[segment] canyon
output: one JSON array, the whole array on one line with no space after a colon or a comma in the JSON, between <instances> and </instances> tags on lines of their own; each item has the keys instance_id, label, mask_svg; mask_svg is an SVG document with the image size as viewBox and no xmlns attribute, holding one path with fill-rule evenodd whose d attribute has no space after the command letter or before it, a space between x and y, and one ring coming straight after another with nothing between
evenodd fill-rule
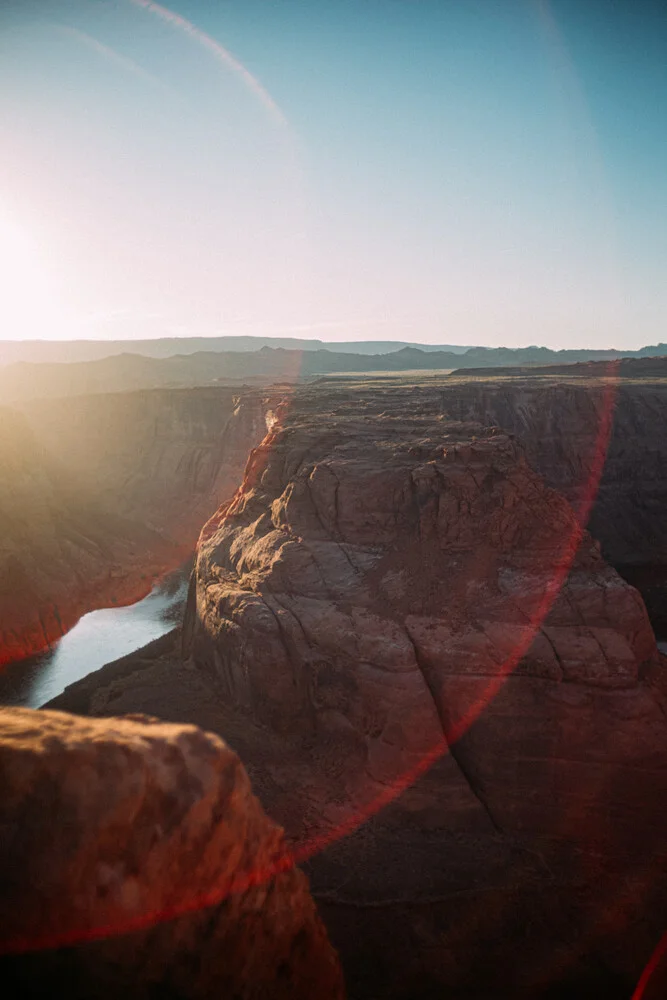
<instances>
[{"instance_id":1,"label":"canyon","mask_svg":"<svg viewBox=\"0 0 667 1000\"><path fill-rule=\"evenodd\" d=\"M295 857L305 865L324 921L342 957L352 997L574 997L598 994L627 997L667 922L664 839L667 749L665 668L641 596L609 563L642 568L664 565L662 527L665 385L660 378L622 381L523 376L325 379L282 397L267 437L251 452L240 489L228 492L201 532L183 628L73 684L50 707L96 717L140 712L218 732L240 755L266 811L284 825ZM593 499L589 533L582 527Z\"/></svg>"},{"instance_id":2,"label":"canyon","mask_svg":"<svg viewBox=\"0 0 667 1000\"><path fill-rule=\"evenodd\" d=\"M0 664L40 652L67 631L84 612L109 605L130 603L150 592L153 581L178 567L191 556L202 523L240 480L248 451L264 437L271 408L280 395L219 387L187 390L164 390L32 401L26 408L3 408L0 459L5 473L0 488L0 515L4 523L0 554Z\"/></svg>"},{"instance_id":3,"label":"canyon","mask_svg":"<svg viewBox=\"0 0 667 1000\"><path fill-rule=\"evenodd\" d=\"M240 483L248 453L260 442L281 401L290 399L294 387L276 385L263 387L208 386L36 399L3 410L0 457L7 474L0 485L0 511L6 526L0 553L0 619L1 663L38 653L62 635L85 611L104 606L129 603L147 594L153 581L191 557L202 524ZM577 508L584 502L599 437L604 445L604 463L588 524L606 559L643 593L654 628L667 637L667 536L661 514L667 495L667 482L662 473L667 457L667 427L661 359L640 359L644 377L604 378L526 373L510 376L481 371L476 375L374 377L376 388L428 385L440 395L441 414L503 428L520 440L530 465ZM325 396L339 380L363 385L363 378L338 376L316 382ZM600 438L604 420L610 422L608 441Z\"/></svg>"}]
</instances>

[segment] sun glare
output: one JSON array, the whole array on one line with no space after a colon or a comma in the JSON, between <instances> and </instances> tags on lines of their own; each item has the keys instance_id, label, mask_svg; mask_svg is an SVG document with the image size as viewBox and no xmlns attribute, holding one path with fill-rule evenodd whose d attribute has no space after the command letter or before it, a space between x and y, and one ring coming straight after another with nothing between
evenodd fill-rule
<instances>
[{"instance_id":1,"label":"sun glare","mask_svg":"<svg viewBox=\"0 0 667 1000\"><path fill-rule=\"evenodd\" d=\"M0 271L2 287L0 298L0 339L49 339L64 335L64 316L55 281L44 260L44 250L25 228L5 212L0 212Z\"/></svg>"}]
</instances>

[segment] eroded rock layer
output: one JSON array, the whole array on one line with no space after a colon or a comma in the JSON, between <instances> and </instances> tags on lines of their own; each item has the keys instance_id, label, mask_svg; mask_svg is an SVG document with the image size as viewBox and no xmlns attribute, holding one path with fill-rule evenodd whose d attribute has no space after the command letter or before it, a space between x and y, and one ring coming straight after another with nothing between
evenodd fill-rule
<instances>
[{"instance_id":1,"label":"eroded rock layer","mask_svg":"<svg viewBox=\"0 0 667 1000\"><path fill-rule=\"evenodd\" d=\"M67 631L84 612L107 605L131 603L148 593L155 578L180 566L192 553L201 525L225 495L232 495L240 480L249 450L263 438L273 403L272 394L222 388L126 393L32 402L23 414L7 409L3 412L0 439L2 537L0 541L0 665L39 652Z\"/></svg>"},{"instance_id":2,"label":"eroded rock layer","mask_svg":"<svg viewBox=\"0 0 667 1000\"><path fill-rule=\"evenodd\" d=\"M6 408L0 415L0 463L2 470L0 493L0 665L41 650L63 634L86 610L117 599L121 603L139 598L150 589L152 577L177 565L181 556L175 545L143 523L103 510L93 494L68 478L42 447L20 414Z\"/></svg>"},{"instance_id":3,"label":"eroded rock layer","mask_svg":"<svg viewBox=\"0 0 667 1000\"><path fill-rule=\"evenodd\" d=\"M667 924L664 835L667 768L664 671L640 596L607 565L562 494L546 487L531 462L552 455L551 471L571 484L588 477L598 402L537 384L523 396L520 386L480 384L477 397L455 379L323 383L298 391L248 465L243 487L204 528L183 636L184 661L177 632L79 682L57 699L58 707L102 716L137 710L202 724L224 735L241 756L266 809L284 824L300 858L305 856L321 912L343 959L351 995L360 998L526 1000L602 996L626 1000ZM572 403L577 429L571 475L558 415ZM506 423L501 408L517 407L517 442L485 425Z\"/></svg>"},{"instance_id":4,"label":"eroded rock layer","mask_svg":"<svg viewBox=\"0 0 667 1000\"><path fill-rule=\"evenodd\" d=\"M661 512L667 502L667 381L664 377L633 381L612 377L605 379L525 375L512 378L453 378L445 385L442 400L443 412L453 419L475 420L500 427L520 439L529 463L577 508L594 487L589 531L601 542L605 557L615 564L650 565L655 562L667 562L667 527ZM598 476L592 484L590 476L598 460Z\"/></svg>"},{"instance_id":5,"label":"eroded rock layer","mask_svg":"<svg viewBox=\"0 0 667 1000\"><path fill-rule=\"evenodd\" d=\"M381 960L391 996L419 996L417 982L462 987L463 955L480 957L480 942L500 933L509 994L546 985L549 948L568 952L557 975L586 957L627 986L652 938L648 930L638 947L614 954L610 942L636 920L645 894L663 871L667 790L667 737L662 690L664 671L641 597L603 559L593 538L580 530L571 506L530 468L517 442L484 425L447 419L441 391L432 387L358 386L319 386L299 391L272 432L251 456L242 488L207 524L200 538L195 583L184 631L186 655L214 683L229 709L253 724L302 743L301 769L263 760L267 800L280 818L290 815L292 831L306 853L358 825L402 790L402 797L359 831L312 862L316 887L335 907L378 906L425 904L419 919L431 944L404 957L398 988L397 948ZM494 905L510 906L517 850L536 859L523 906L537 960L518 962L516 927L493 928L479 913L455 931L456 894L486 882ZM636 879L637 894L612 907L608 896L619 872ZM568 925L562 907L572 906L577 884L587 930ZM360 933L341 917L341 946L349 956ZM433 953L448 939L461 953L445 963ZM441 909L430 917L427 902L434 897ZM425 760L435 765L416 781Z\"/></svg>"},{"instance_id":6,"label":"eroded rock layer","mask_svg":"<svg viewBox=\"0 0 667 1000\"><path fill-rule=\"evenodd\" d=\"M593 500L587 528L601 542L603 554L629 581L640 588L655 627L662 637L667 637L667 520L663 515L667 502L667 380L662 372L664 360L644 359L645 378L639 379L617 377L618 367L601 368L599 378L575 377L576 366L568 373L538 376L523 372L515 377L454 377L445 385L442 400L443 412L455 419L475 420L501 427L520 439L529 463L579 510Z\"/></svg>"},{"instance_id":7,"label":"eroded rock layer","mask_svg":"<svg viewBox=\"0 0 667 1000\"><path fill-rule=\"evenodd\" d=\"M312 902L304 875L291 865L280 829L264 815L237 756L218 738L191 726L164 725L149 719L85 720L61 713L0 709L0 811L2 830L0 917L0 974L6 998L33 996L174 998L343 998L340 968Z\"/></svg>"}]
</instances>

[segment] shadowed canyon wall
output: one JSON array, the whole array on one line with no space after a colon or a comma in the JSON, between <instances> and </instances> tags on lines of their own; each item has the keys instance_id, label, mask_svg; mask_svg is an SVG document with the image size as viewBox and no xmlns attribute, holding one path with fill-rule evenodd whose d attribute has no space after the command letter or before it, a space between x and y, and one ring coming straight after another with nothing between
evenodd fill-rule
<instances>
[{"instance_id":1,"label":"shadowed canyon wall","mask_svg":"<svg viewBox=\"0 0 667 1000\"><path fill-rule=\"evenodd\" d=\"M640 589L648 607L652 621L663 637L667 635L667 495L667 380L658 377L639 380L523 376L512 378L455 378L448 384L442 398L443 412L457 419L473 419L503 427L521 441L530 464L578 509L587 489L599 437L604 448L602 473L587 527L601 543L603 555ZM611 419L608 443L600 432L607 418Z\"/></svg>"},{"instance_id":2,"label":"shadowed canyon wall","mask_svg":"<svg viewBox=\"0 0 667 1000\"><path fill-rule=\"evenodd\" d=\"M32 402L23 412L4 410L1 444L4 477L0 486L0 508L4 521L0 568L0 587L4 596L0 609L0 661L6 662L38 651L67 631L82 613L106 604L132 602L147 593L154 578L180 565L192 553L201 525L224 497L233 493L240 481L248 452L264 436L274 400L270 393L238 392L223 387L210 389L164 390Z\"/></svg>"},{"instance_id":3,"label":"shadowed canyon wall","mask_svg":"<svg viewBox=\"0 0 667 1000\"><path fill-rule=\"evenodd\" d=\"M4 408L0 434L0 518L3 526L0 535L0 664L39 651L69 628L79 615L100 603L134 599L149 590L151 573L171 568L180 558L173 544L146 525L103 508L95 494L73 483L43 447L20 414Z\"/></svg>"}]
</instances>

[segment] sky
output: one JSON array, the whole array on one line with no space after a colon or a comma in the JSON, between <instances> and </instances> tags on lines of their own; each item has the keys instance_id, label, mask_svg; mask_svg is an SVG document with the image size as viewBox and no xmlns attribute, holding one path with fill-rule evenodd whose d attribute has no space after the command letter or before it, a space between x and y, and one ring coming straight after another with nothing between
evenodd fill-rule
<instances>
[{"instance_id":1,"label":"sky","mask_svg":"<svg viewBox=\"0 0 667 1000\"><path fill-rule=\"evenodd\" d=\"M146 0L0 0L0 338L115 338L240 334L521 346L635 348L667 339L667 3L634 0L168 0L166 7Z\"/></svg>"}]
</instances>

